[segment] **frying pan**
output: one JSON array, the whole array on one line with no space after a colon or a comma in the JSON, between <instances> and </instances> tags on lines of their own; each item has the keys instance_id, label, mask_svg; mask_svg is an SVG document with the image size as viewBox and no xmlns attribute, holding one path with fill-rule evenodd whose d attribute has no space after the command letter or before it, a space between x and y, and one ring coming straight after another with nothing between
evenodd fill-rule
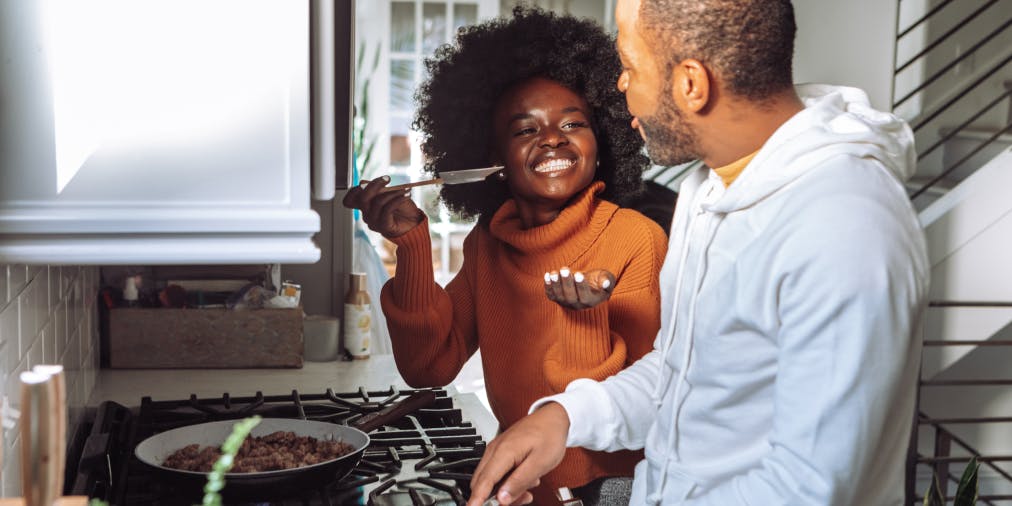
<instances>
[{"instance_id":1,"label":"frying pan","mask_svg":"<svg viewBox=\"0 0 1012 506\"><path fill-rule=\"evenodd\" d=\"M340 457L308 466L282 470L248 473L226 473L223 497L228 500L258 500L290 494L294 491L311 490L341 479L357 466L370 440L367 433L383 425L393 422L414 411L431 405L435 400L435 391L421 391L380 411L364 415L348 426L321 421L277 418L265 418L251 431L251 436L263 436L278 431L292 432L299 436L306 436L322 439L342 440L352 446L353 451ZM202 496L207 473L169 468L162 465L168 455L190 444L205 446L220 446L231 432L236 420L224 420L181 427L160 433L143 440L135 449L134 454L140 462L152 468L159 479L172 487L179 496L197 498Z\"/></svg>"}]
</instances>

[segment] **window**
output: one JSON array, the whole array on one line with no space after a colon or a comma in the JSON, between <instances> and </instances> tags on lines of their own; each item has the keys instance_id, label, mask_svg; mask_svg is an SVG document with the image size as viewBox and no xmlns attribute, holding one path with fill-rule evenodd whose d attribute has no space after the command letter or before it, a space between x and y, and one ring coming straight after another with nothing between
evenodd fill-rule
<instances>
[{"instance_id":1,"label":"window","mask_svg":"<svg viewBox=\"0 0 1012 506\"><path fill-rule=\"evenodd\" d=\"M381 2L359 2L357 16L358 50L356 102L360 113L356 123L363 139L360 144L360 169L364 179L388 173L394 185L423 179L422 167L423 162L417 136L411 129L414 107L413 95L416 88L425 78L423 61L442 44L452 41L458 28L493 17L499 13L499 0L446 0L442 1L404 0L392 0ZM473 222L461 220L451 215L438 201L438 187L428 186L413 189L413 198L428 215L432 234L434 267L437 281L444 285L460 268L462 240L473 226ZM391 274L394 266L393 246L376 234L369 234ZM369 155L363 164L362 156L367 150Z\"/></svg>"},{"instance_id":2,"label":"window","mask_svg":"<svg viewBox=\"0 0 1012 506\"><path fill-rule=\"evenodd\" d=\"M410 127L414 112L413 93L425 78L423 61L441 45L452 41L458 28L501 15L508 15L518 0L369 0L356 3L357 64L356 75L356 130L362 139L356 143L362 177L368 179L385 173L391 176L391 185L423 180L423 162L417 136ZM443 285L459 270L462 260L462 242L474 225L451 214L437 201L439 187L425 186L412 189L413 198L429 217L433 246L433 258L436 281ZM594 19L606 26L612 27L614 0L541 0L532 2L546 9ZM392 276L394 266L393 245L376 234L369 232L370 238Z\"/></svg>"}]
</instances>

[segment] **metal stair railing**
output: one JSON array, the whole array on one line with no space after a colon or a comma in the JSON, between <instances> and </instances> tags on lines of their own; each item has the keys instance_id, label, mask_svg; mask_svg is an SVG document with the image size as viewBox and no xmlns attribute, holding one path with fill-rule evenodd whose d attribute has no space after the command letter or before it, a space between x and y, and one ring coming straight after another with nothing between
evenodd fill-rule
<instances>
[{"instance_id":1,"label":"metal stair railing","mask_svg":"<svg viewBox=\"0 0 1012 506\"><path fill-rule=\"evenodd\" d=\"M1012 482L1012 476L994 463L1012 461L1012 456L984 455L955 434L943 427L943 424L956 422L940 419L934 419L919 411L917 425L927 425L935 430L934 447L934 456L925 456L918 453L916 457L916 464L930 466L939 483L942 494L948 501L955 498L948 493L950 484L958 484L959 478L957 474L951 472L951 464L966 463L974 456L982 467L986 467L1007 480ZM1002 494L985 494L978 496L978 502L994 506L996 501L1012 501L1012 495ZM908 481L908 504L921 504L924 497L910 487L912 483ZM952 448L954 443L967 455L952 456ZM994 419L967 419L964 423L989 423ZM910 472L908 480L915 475Z\"/></svg>"},{"instance_id":2,"label":"metal stair railing","mask_svg":"<svg viewBox=\"0 0 1012 506\"><path fill-rule=\"evenodd\" d=\"M970 12L960 17L956 23L933 40L925 42L924 46L902 63L898 63L898 57L894 58L893 109L897 109L919 95L925 94L928 89L958 65L978 55L983 47L996 38L1012 31L1012 16L1008 16L993 29L976 37L975 42L957 57L951 59L897 99L897 76L918 62L926 62L929 56L938 56L943 44L965 30L975 20L995 14L1009 0L989 0L980 3ZM997 63L971 80L949 91L949 98L936 105L930 105L910 122L913 130L917 134L925 130L934 120L956 114L956 106L967 103L970 98L978 99L989 79L999 75L1012 61L1012 47L1007 49L996 57ZM983 150L997 142L1002 135L1012 130L1012 114L1009 114L1003 127L996 128L996 132L954 163L941 168L938 174L909 194L912 200L937 187L939 183ZM959 124L917 155L919 163L941 146L963 132L984 115L1004 101L1012 99L1012 90L994 97L985 105L951 122ZM953 0L943 0L905 28L900 27L900 0L897 3L897 21L894 54L898 55L901 43L909 37L916 36L915 29L927 26L953 4Z\"/></svg>"},{"instance_id":3,"label":"metal stair railing","mask_svg":"<svg viewBox=\"0 0 1012 506\"><path fill-rule=\"evenodd\" d=\"M906 505L921 504L923 500L922 491L917 490L916 473L920 465L929 467L937 478L943 496L952 501L954 497L949 495L950 484L958 484L959 476L952 472L952 466L968 462L975 456L983 469L988 469L1012 484L1012 474L996 464L1012 462L1012 455L991 455L981 452L947 428L956 425L1012 424L1012 416L962 417L933 417L918 409L913 429L907 463L906 484ZM919 379L919 390L928 387L952 387L997 386L1012 385L1012 379L1002 378L980 378L976 379ZM932 301L928 307L941 308L1012 308L1012 302L1000 301ZM1012 340L967 341L951 340L924 340L924 347L966 346L1012 347ZM934 447L931 455L922 455L919 450L919 434L923 426L934 431ZM1012 501L1012 494L984 494L979 496L978 501L988 505L994 505L996 501ZM958 449L958 455L953 452L954 446Z\"/></svg>"}]
</instances>

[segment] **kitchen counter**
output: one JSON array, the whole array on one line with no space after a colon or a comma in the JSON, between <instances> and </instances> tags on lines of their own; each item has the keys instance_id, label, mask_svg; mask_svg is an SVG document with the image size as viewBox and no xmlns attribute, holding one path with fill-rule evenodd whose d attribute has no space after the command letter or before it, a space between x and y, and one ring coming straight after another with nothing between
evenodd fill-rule
<instances>
[{"instance_id":1,"label":"kitchen counter","mask_svg":"<svg viewBox=\"0 0 1012 506\"><path fill-rule=\"evenodd\" d=\"M376 355L366 360L323 362L307 362L302 369L101 369L88 406L94 406L104 401L113 401L126 406L138 406L143 396L149 396L154 400L171 400L188 398L192 394L202 397L218 397L227 392L233 397L254 395L258 390L267 395L287 394L293 389L308 393L323 393L329 387L335 392L357 391L361 386L369 390L387 389L391 387L408 388L397 371L392 355ZM460 393L451 386L447 387L466 420L471 421L485 440L489 442L496 433L498 425L494 417L482 404L474 393Z\"/></svg>"}]
</instances>

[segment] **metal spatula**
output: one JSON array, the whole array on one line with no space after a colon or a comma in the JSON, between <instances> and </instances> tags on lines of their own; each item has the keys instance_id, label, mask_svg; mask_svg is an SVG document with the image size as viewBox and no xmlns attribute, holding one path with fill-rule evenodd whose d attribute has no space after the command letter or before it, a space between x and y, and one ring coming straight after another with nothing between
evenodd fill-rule
<instances>
[{"instance_id":1,"label":"metal spatula","mask_svg":"<svg viewBox=\"0 0 1012 506\"><path fill-rule=\"evenodd\" d=\"M498 165L489 167L472 169L442 172L437 178L398 185L390 186L383 189L384 192L399 190L420 186L435 184L462 184L482 181L492 174L505 168Z\"/></svg>"}]
</instances>

